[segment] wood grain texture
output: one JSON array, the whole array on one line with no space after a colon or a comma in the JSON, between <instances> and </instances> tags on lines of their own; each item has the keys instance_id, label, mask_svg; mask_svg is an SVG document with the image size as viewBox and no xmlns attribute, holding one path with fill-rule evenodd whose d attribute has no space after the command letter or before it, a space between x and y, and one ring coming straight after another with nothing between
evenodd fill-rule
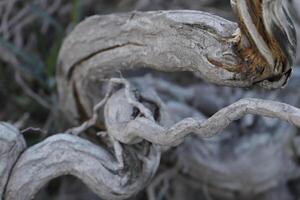
<instances>
[{"instance_id":1,"label":"wood grain texture","mask_svg":"<svg viewBox=\"0 0 300 200\"><path fill-rule=\"evenodd\" d=\"M10 177L5 195L5 200L28 200L33 198L36 193L52 179L64 175L72 175L78 178L86 184L91 190L104 199L125 199L135 194L143 188L153 176L158 166L160 158L160 151L155 146L149 145L147 153L140 152L134 153L134 149L130 147L126 149L127 153L123 165L116 160L107 150L79 137L66 134L59 134L48 138L44 141L26 150L21 156L13 169ZM143 157L145 159L138 160Z\"/></svg>"},{"instance_id":2,"label":"wood grain texture","mask_svg":"<svg viewBox=\"0 0 300 200\"><path fill-rule=\"evenodd\" d=\"M7 182L12 168L22 152L26 147L25 141L23 137L17 129L11 125L8 124L3 122L0 122L0 199L2 199L2 196L6 187Z\"/></svg>"}]
</instances>

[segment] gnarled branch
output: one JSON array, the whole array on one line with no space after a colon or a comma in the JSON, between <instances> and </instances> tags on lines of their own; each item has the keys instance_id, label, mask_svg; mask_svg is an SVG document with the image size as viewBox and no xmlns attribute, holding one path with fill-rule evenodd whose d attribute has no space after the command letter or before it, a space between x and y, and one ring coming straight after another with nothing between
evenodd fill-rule
<instances>
[{"instance_id":1,"label":"gnarled branch","mask_svg":"<svg viewBox=\"0 0 300 200\"><path fill-rule=\"evenodd\" d=\"M227 65L237 65L242 64L234 50L237 41L238 25L214 15L197 11L158 11L156 12L136 12L116 15L94 16L87 19L77 26L64 42L60 53L57 67L58 75L58 86L61 105L71 122L75 122L83 115L91 116L93 107L103 96L103 79L109 78L116 72L120 70L136 70L140 68L148 68L160 71L191 71L209 81L225 85L246 86L252 85L252 80L243 80L240 76L209 63L209 59L218 59L220 63L227 63Z\"/></svg>"},{"instance_id":2,"label":"gnarled branch","mask_svg":"<svg viewBox=\"0 0 300 200\"><path fill-rule=\"evenodd\" d=\"M48 138L44 141L26 150L21 156L12 170L5 195L5 199L10 200L27 200L33 198L40 188L42 187L52 179L64 175L72 175L80 179L98 195L105 199L124 199L133 195L142 189L153 176L158 166L160 158L160 151L158 147L154 145L143 144L146 151L140 151L136 150L132 147L125 147L124 150L127 153L122 155L124 160L123 164L116 160L107 150L79 137L66 134L59 134Z\"/></svg>"},{"instance_id":3,"label":"gnarled branch","mask_svg":"<svg viewBox=\"0 0 300 200\"><path fill-rule=\"evenodd\" d=\"M127 113L124 111L130 107L120 103L126 99L124 95L120 95L120 92L113 95L108 102L105 109L106 124L110 129L115 128L110 133L120 141L127 143L131 143L140 138L156 144L167 145L177 145L179 141L182 141L184 137L189 134L194 133L203 138L212 137L219 133L232 123L234 121L239 119L248 114L251 114L280 119L286 121L295 126L300 127L300 109L294 107L286 104L273 101L250 98L240 100L227 107L222 109L206 120L198 120L191 118L186 118L171 126L162 126L143 116L131 120L123 121L123 118L120 118L120 113Z\"/></svg>"},{"instance_id":4,"label":"gnarled branch","mask_svg":"<svg viewBox=\"0 0 300 200\"><path fill-rule=\"evenodd\" d=\"M289 15L280 0L275 0L271 2L264 1L247 1L233 0L232 4L240 25L207 13L196 11L174 11L134 12L125 14L98 16L90 17L77 26L64 42L60 52L57 69L58 73L58 83L61 105L71 122L75 123L91 116L93 107L103 96L103 79L110 78L115 72L143 68L169 72L180 71L190 71L207 81L222 85L242 87L248 87L258 83L265 88L278 88L285 85L290 75L295 53L296 40L293 25L290 21ZM284 37L287 42L282 42Z\"/></svg>"}]
</instances>

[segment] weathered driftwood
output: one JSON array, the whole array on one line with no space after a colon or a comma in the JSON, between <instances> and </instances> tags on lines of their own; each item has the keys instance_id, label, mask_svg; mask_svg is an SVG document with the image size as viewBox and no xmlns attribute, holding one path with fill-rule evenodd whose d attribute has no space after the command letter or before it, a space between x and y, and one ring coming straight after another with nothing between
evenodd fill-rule
<instances>
[{"instance_id":1,"label":"weathered driftwood","mask_svg":"<svg viewBox=\"0 0 300 200\"><path fill-rule=\"evenodd\" d=\"M129 120L130 115L133 111L134 107L127 102L127 106L126 103L125 91L121 90L112 96L107 103L105 107L105 118L108 131L111 127L115 127L111 133L115 138L124 143L134 143L135 140L142 141L137 138L145 139L156 144L167 145L171 146L175 144L177 140L182 140L187 134L194 133L204 138L207 137L212 137L226 128L232 122L243 117L248 114L259 115L269 117L275 117L288 122L293 125L300 126L300 110L287 104L272 101L247 98L249 99L243 99L229 106L222 109L206 120L198 120L191 118L187 118L178 122L174 125L168 126L170 122L160 125L156 122L146 117L137 117L133 120ZM128 113L127 119L120 118L120 113ZM166 110L161 110L164 106L160 104L160 112L166 112ZM165 114L161 116L170 116L169 112Z\"/></svg>"},{"instance_id":2,"label":"weathered driftwood","mask_svg":"<svg viewBox=\"0 0 300 200\"><path fill-rule=\"evenodd\" d=\"M73 122L78 120L82 115L91 115L93 105L100 101L104 91L101 82L110 77L119 70L131 70L146 67L160 71L192 71L206 79L221 84L251 86L251 81L236 79L234 73L229 72L208 62L208 57L219 58L219 62L238 65L238 58L233 49L234 42L236 39L237 24L228 21L219 17L205 13L194 11L159 11L146 13L136 12L126 14L99 16L90 17L75 28L65 41L60 52L59 60L57 68L58 74L58 83L60 102L69 119Z\"/></svg>"},{"instance_id":3,"label":"weathered driftwood","mask_svg":"<svg viewBox=\"0 0 300 200\"><path fill-rule=\"evenodd\" d=\"M286 28L288 19L285 15L280 16L281 21L266 22L266 29L264 33L256 31L262 27L255 27L255 21L247 20L245 16L240 16L241 29L234 23L217 16L197 11L157 11L155 12L134 12L125 14L98 16L93 16L80 23L64 42L60 54L57 68L58 76L57 80L61 105L71 122L77 122L81 119L91 116L93 105L100 101L104 90L101 83L118 71L135 70L142 68L149 68L154 70L171 72L178 71L190 71L207 81L222 85L245 87L251 86L258 82L261 86L269 88L278 88L285 84L290 74L290 69L295 52L295 45L294 30L292 24ZM278 26L278 33L287 35L288 40L282 45L281 37L271 35L267 38L260 38L275 25ZM274 48L266 45L269 39L278 48L271 52ZM279 17L273 14L275 9L271 6L271 19ZM281 11L278 5L275 10ZM241 6L240 13L245 8ZM262 16L263 20L267 16ZM259 41L255 40L258 36ZM264 55L269 53L271 56Z\"/></svg>"},{"instance_id":4,"label":"weathered driftwood","mask_svg":"<svg viewBox=\"0 0 300 200\"><path fill-rule=\"evenodd\" d=\"M25 141L23 137L17 129L10 125L6 123L0 122L0 199L2 199L2 196L6 187L7 181L9 178L10 173L13 166L19 157L19 156L26 147Z\"/></svg>"},{"instance_id":5,"label":"weathered driftwood","mask_svg":"<svg viewBox=\"0 0 300 200\"><path fill-rule=\"evenodd\" d=\"M107 199L125 199L135 194L143 188L149 181L155 172L158 166L160 157L160 150L156 146L144 144L144 151L134 153L134 148L128 147L123 150L127 152L123 163L119 161L104 148L98 146L78 137L67 134L59 134L49 138L42 142L26 150L20 157L12 170L5 195L5 199L10 200L27 200L32 199L37 192L52 179L64 175L73 175L81 180L100 197Z\"/></svg>"},{"instance_id":6,"label":"weathered driftwood","mask_svg":"<svg viewBox=\"0 0 300 200\"><path fill-rule=\"evenodd\" d=\"M283 198L284 192L290 196L291 194L288 189L283 190L287 185L287 181L299 178L299 168L296 160L298 153L292 150L299 145L293 145L293 140L298 141L297 136L297 129L280 122L279 120L271 120L247 115L240 120L210 139L201 139L201 137L194 136L185 140L177 149L176 153L178 156L180 168L182 172L180 178L175 176L171 179L175 179L176 183L181 182L181 191L187 199L199 199L193 197L194 192L184 188L193 188L197 194L206 193L213 199L260 199L271 199L273 200L290 199L294 198ZM184 102L188 102L188 105L195 105L201 111L215 112L221 107L235 101L244 96L259 96L268 99L272 98L278 100L284 101L295 105L299 101L294 97L298 90L289 84L284 90L267 93L263 91L255 90L248 90L214 87L210 85L200 84L196 86L190 86L186 89L176 86L176 84L168 85L169 91L165 90L166 82L152 77L148 76L139 78L141 80L139 83L156 89L163 98L171 117L176 122L187 117L203 118L194 107L189 108ZM171 194L175 187L172 180L170 184L171 189L165 193L169 199L178 198ZM157 199L163 190L156 189ZM192 103L192 99L199 100L198 104ZM161 181L167 185L168 180ZM176 93L182 97L177 97ZM272 104L270 104L270 109L272 109ZM201 95L204 93L208 95ZM158 188L162 187L160 184Z\"/></svg>"},{"instance_id":7,"label":"weathered driftwood","mask_svg":"<svg viewBox=\"0 0 300 200\"><path fill-rule=\"evenodd\" d=\"M246 140L238 139L236 147L226 151L226 159L213 160L212 157L221 157L221 140L211 145L203 138L214 137L235 121L248 114L276 118L286 121L300 128L300 110L290 105L273 101L247 98L238 101L220 110L207 119L184 101L193 97L189 91L165 82L150 87L142 79L130 78L130 82L123 79L110 79L115 73L146 68L163 72L189 71L207 81L221 85L241 87L249 87L257 84L267 88L278 88L285 84L289 76L295 49L295 42L293 25L287 26L289 18L283 11L279 0L273 1L258 10L257 3L266 3L267 0L259 1L231 1L239 19L239 25L216 16L197 11L175 11L135 12L123 14L90 17L76 27L65 41L60 52L57 73L58 87L61 107L72 124L84 123L66 132L77 135L98 124L105 125L104 132L99 133L102 147L70 134L57 134L28 149L18 157L25 146L23 138L18 135L18 131L6 125L0 125L0 142L4 141L7 146L0 146L1 154L0 163L4 162L5 167L1 173L0 191L6 200L29 200L49 181L59 176L70 174L80 179L98 195L106 199L124 199L133 195L146 186L156 171L160 161L161 152L182 143L188 135L193 134L193 138L188 138L178 150L178 169L183 176L194 176L195 181L208 188L210 193L220 195L224 198L232 199L237 198L236 193L247 197L272 190L282 184L286 184L291 175L299 175L299 170L290 157L298 153L297 148L287 152L285 148L294 135L278 137L279 133L272 136L259 136L258 141L253 134ZM159 92L166 92L168 88L176 100L163 102ZM13 136L19 144L14 151L10 151L9 140ZM273 35L275 26L284 37ZM264 27L255 21L253 14L258 14L256 20L262 20ZM287 39L287 43L282 44L282 38ZM217 105L225 107L220 100ZM247 146L250 139L253 146ZM178 98L177 90L182 94Z\"/></svg>"},{"instance_id":8,"label":"weathered driftwood","mask_svg":"<svg viewBox=\"0 0 300 200\"><path fill-rule=\"evenodd\" d=\"M154 70L169 72L180 71L190 71L207 81L221 85L247 87L257 84L269 88L278 88L285 84L290 74L290 68L294 58L296 41L293 26L289 22L289 17L283 9L280 1L273 1L269 4L264 1L232 1L239 20L239 25L206 13L193 11L162 11L142 13L138 12L117 15L95 16L87 19L74 30L65 41L60 53L58 67L59 74L58 78L60 101L64 111L71 122L75 124L88 118L97 116L99 121L105 121L108 130L115 139L127 144L133 144L145 140L157 144L171 146L178 145L190 133L195 133L203 137L213 136L221 131L231 123L247 114L257 114L270 117L277 117L299 126L299 110L285 104L254 99L245 99L221 110L207 120L184 119L175 124L166 123L162 125L153 120L155 117L154 110L151 117L146 108L143 112L139 107L140 116L134 114L135 107L130 99L125 97L126 90L117 91L108 101L102 115L102 110L94 109L97 104L105 95L105 81L119 71L126 71L147 68ZM243 179L232 180L239 175L234 172L234 168L238 170L240 166L237 160L237 168L226 167L231 173L227 172L228 180L223 181L226 186L219 185L213 175L210 182L215 187L219 187L233 193L237 191L243 194L256 193L267 190L283 182L287 181L288 177L276 176L277 172L283 169L282 165L260 178L251 180L248 187L244 187ZM250 174L264 174L263 168L257 168L252 173L248 165L243 172ZM133 81L141 94L148 87L143 84ZM272 154L274 149L283 147L280 140L276 140L278 144L268 153ZM247 154L250 162L258 160L250 157L254 152L250 150ZM262 154L258 159L266 160L269 154ZM158 101L153 101L160 110L165 106L158 106ZM197 152L190 155L197 161ZM264 2L263 7L259 9L258 2ZM85 125L91 125L97 121L94 119ZM212 163L207 163L206 168L210 169ZM256 21L263 20L263 27ZM274 34L274 26L278 31L278 35ZM125 118L119 117L120 113L125 114ZM274 163L278 162L277 158L269 162ZM171 115L167 110L165 116ZM221 169L220 176L225 175ZM203 165L199 162L195 167ZM286 168L289 173L292 168ZM257 18L252 17L257 13ZM178 104L175 109L180 109ZM136 102L142 99L136 98ZM166 106L166 110L171 107ZM191 145L192 150L195 145Z\"/></svg>"},{"instance_id":9,"label":"weathered driftwood","mask_svg":"<svg viewBox=\"0 0 300 200\"><path fill-rule=\"evenodd\" d=\"M58 134L26 150L20 157L13 168L6 188L5 199L31 199L37 191L49 181L54 178L63 175L70 174L79 178L101 197L108 199L123 199L131 196L143 188L156 171L160 157L160 147L143 142L138 145L142 148L137 148L133 146L122 145L115 141L113 143L115 155L110 154L104 147L100 147L78 137L67 134ZM206 128L220 130L236 119L248 113L280 118L300 127L300 110L291 106L276 102L251 99L244 99L220 111L206 121L196 121L198 126L194 127L196 120L184 120L167 129L142 116L131 119L134 107L129 104L124 90L120 90L109 99L105 109L112 110L105 116L107 120L108 134L118 140L128 143L136 142L138 137L156 143L166 145L177 145L187 133L186 131L200 133L200 136L207 136L205 130L203 135L199 131ZM249 167L244 160L231 162L232 166L228 170L245 168L245 172L253 171L253 183L250 187L251 180L246 179L244 183L238 175L241 171L230 171L228 181L223 175L217 176L211 175L211 177L220 177L216 180L208 179L215 186L220 185L225 192L238 191L257 193L271 188L285 181L289 177L288 173L295 172L295 168L287 166L288 162L284 162L284 166L278 166L278 160L270 159L274 156L282 161L282 154L277 155L286 143L286 140L268 146L272 149L264 154L260 154L263 160L269 156L268 162L275 170L263 168L253 168ZM187 155L182 159L189 160L192 155L196 157L197 153L188 151ZM2 128L5 138L10 136L6 127ZM206 162L202 161L196 165L196 170ZM254 152L246 153L244 159L248 158L247 154L257 154L258 149ZM193 139L191 144L201 142L197 139ZM237 175L236 179L232 179L233 174ZM214 169L209 165L206 169ZM122 113L117 118L116 113ZM183 161L188 166L194 166ZM23 138L17 140L24 142ZM220 163L214 167L222 166ZM224 163L223 167L229 164ZM260 169L267 170L260 172ZM277 164L272 165L273 161ZM262 161L260 164L265 165ZM284 169L288 171L280 171ZM248 184L246 188L244 184Z\"/></svg>"},{"instance_id":10,"label":"weathered driftwood","mask_svg":"<svg viewBox=\"0 0 300 200\"><path fill-rule=\"evenodd\" d=\"M120 141L127 143L133 143L138 141L142 138L155 143L174 146L179 144L188 133L200 134L195 137L186 140L182 146L178 149L179 164L183 169L183 173L189 181L194 181L192 185L199 189L207 188L206 190L212 194L222 199L238 199L255 197L260 194L265 194L268 196L273 189L282 187L292 178L299 176L299 170L296 163L293 158L298 155L293 150L294 146L289 144L294 137L296 130L285 125L279 125L273 136L265 134L263 131L250 134L248 137L231 143L233 147L221 147L224 146L221 136L218 140L209 141L200 139L203 137L214 136L214 133L219 133L233 121L247 114L257 114L270 117L277 117L287 121L299 127L299 119L300 110L278 102L253 99L243 99L221 110L217 113L207 120L203 119L199 121L192 119L185 119L169 127L164 127L159 125L144 117L137 118L129 122L118 117L118 113L122 113L132 106L121 103L124 98L124 91L121 90L112 96L106 105L106 122L108 121L116 126L115 131L113 136ZM168 114L174 118L180 114L173 112ZM123 92L123 98L119 94Z\"/></svg>"}]
</instances>

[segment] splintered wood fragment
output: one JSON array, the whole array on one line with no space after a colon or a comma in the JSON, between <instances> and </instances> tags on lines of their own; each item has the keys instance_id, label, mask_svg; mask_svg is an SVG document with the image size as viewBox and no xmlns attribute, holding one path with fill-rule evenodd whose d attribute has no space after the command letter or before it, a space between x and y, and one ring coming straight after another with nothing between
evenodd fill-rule
<instances>
[{"instance_id":1,"label":"splintered wood fragment","mask_svg":"<svg viewBox=\"0 0 300 200\"><path fill-rule=\"evenodd\" d=\"M231 0L231 3L239 22L239 26L241 30L242 37L239 46L239 52L243 59L249 67L243 68L246 74L253 77L256 82L264 81L270 85L268 86L276 88L285 85L291 73L291 68L295 59L297 42L295 28L290 17L289 10L284 7L284 2L281 0ZM273 85L269 83L274 83Z\"/></svg>"}]
</instances>

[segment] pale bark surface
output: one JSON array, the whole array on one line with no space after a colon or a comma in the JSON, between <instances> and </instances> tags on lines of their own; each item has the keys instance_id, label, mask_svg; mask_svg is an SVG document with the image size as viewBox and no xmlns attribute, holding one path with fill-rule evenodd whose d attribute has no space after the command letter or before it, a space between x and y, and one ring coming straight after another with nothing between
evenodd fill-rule
<instances>
[{"instance_id":1,"label":"pale bark surface","mask_svg":"<svg viewBox=\"0 0 300 200\"><path fill-rule=\"evenodd\" d=\"M0 125L0 199L4 193L5 188L10 175L11 169L19 157L19 156L26 147L25 140L16 128L8 124L1 122Z\"/></svg>"},{"instance_id":2,"label":"pale bark surface","mask_svg":"<svg viewBox=\"0 0 300 200\"><path fill-rule=\"evenodd\" d=\"M32 199L39 190L52 179L64 175L72 175L78 178L100 197L107 199L125 199L135 194L144 187L155 172L159 164L160 152L158 148L152 145L144 144L146 153L138 151L136 155L128 153L124 158L124 162L120 162L113 157L108 151L85 140L68 134L59 134L48 138L48 139L30 148L23 153L13 168L7 187L5 198L11 200ZM144 160L139 160L136 156L144 157ZM123 151L134 151L134 150L130 148Z\"/></svg>"},{"instance_id":3,"label":"pale bark surface","mask_svg":"<svg viewBox=\"0 0 300 200\"><path fill-rule=\"evenodd\" d=\"M52 180L67 174L76 177L101 199L145 199L154 200L165 199L169 200L190 199L245 200L249 199L268 200L294 200L298 198L297 191L300 168L299 164L300 152L299 144L300 112L299 68L294 66L291 80L285 89L273 91L264 88L281 88L289 77L289 72L278 70L275 78L259 74L249 75L251 66L242 55L239 48L249 45L256 51L260 51L262 44L250 45L252 38L245 42L245 31L240 24L206 12L189 10L143 12L137 11L118 14L100 15L89 17L77 25L64 41L59 54L56 75L60 109L69 124L66 130L45 139L32 146L27 147L23 136L18 129L5 123L0 123L0 197L4 200L28 200L33 198ZM150 7L154 9L163 8L164 3L158 0L152 2L145 0L135 4L136 9L143 10ZM218 4L223 5L221 0L209 1L201 0L198 6L203 7L208 11L221 10L210 6ZM232 19L234 13L225 6L219 14ZM176 9L181 1L175 0L173 4ZM185 5L195 4L194 0L188 0ZM294 8L300 7L297 2L293 2ZM144 196L135 196L144 190ZM270 57L277 59L275 55L265 54Z\"/></svg>"},{"instance_id":4,"label":"pale bark surface","mask_svg":"<svg viewBox=\"0 0 300 200\"><path fill-rule=\"evenodd\" d=\"M101 90L100 84L114 74L119 71L131 70L141 68L149 68L154 70L171 72L178 71L190 71L208 81L222 85L238 86L243 87L252 85L251 80L242 79L241 75L237 75L215 66L208 61L208 58L215 59L222 63L226 63L235 65L240 64L238 56L234 52L235 39L238 29L237 24L231 22L214 15L197 11L159 11L146 13L136 12L118 15L96 16L87 19L78 26L68 37L65 41L60 53L60 57L57 69L59 71L58 78L60 101L68 114L66 115L73 121L80 116L74 109L77 105L75 96L77 96L82 108L87 115L91 115L91 111L92 105L99 101L101 97L94 96L88 97L89 93L98 94L97 90Z\"/></svg>"}]
</instances>

